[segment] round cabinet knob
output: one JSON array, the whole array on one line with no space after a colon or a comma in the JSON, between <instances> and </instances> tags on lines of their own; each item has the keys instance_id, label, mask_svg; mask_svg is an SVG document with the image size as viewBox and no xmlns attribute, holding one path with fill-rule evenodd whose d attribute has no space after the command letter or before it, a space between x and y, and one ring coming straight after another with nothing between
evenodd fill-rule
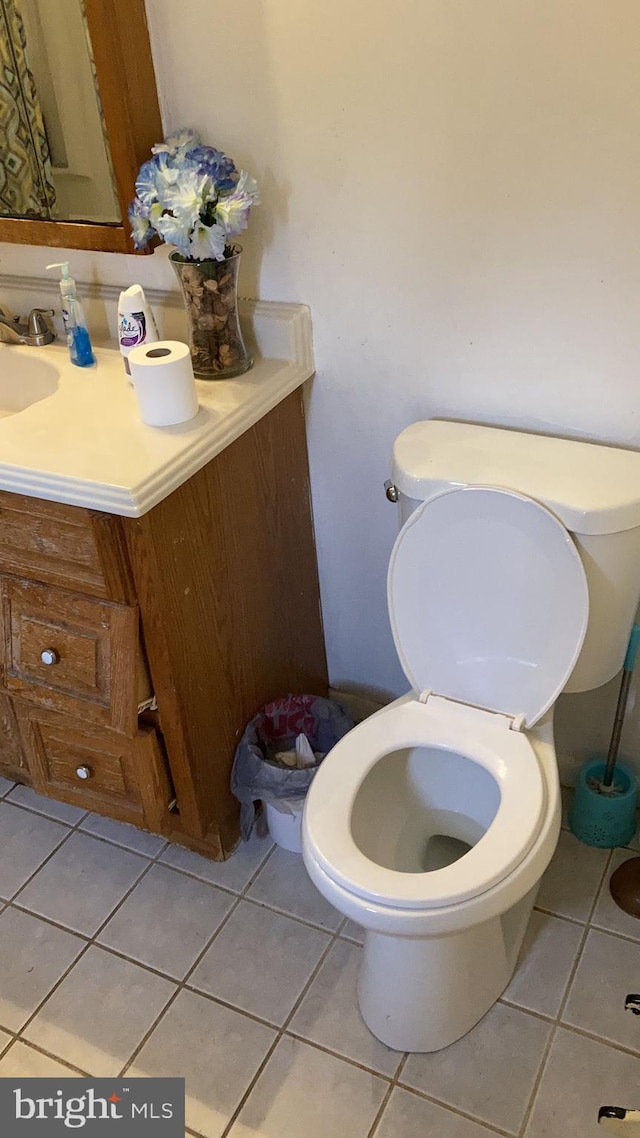
<instances>
[{"instance_id":1,"label":"round cabinet knob","mask_svg":"<svg viewBox=\"0 0 640 1138\"><path fill-rule=\"evenodd\" d=\"M60 658L58 652L52 648L46 648L41 653L41 660L44 665L54 665L58 663Z\"/></svg>"},{"instance_id":2,"label":"round cabinet knob","mask_svg":"<svg viewBox=\"0 0 640 1138\"><path fill-rule=\"evenodd\" d=\"M77 768L76 773L78 777L82 780L86 780L92 777L93 772L91 768L86 765L82 765Z\"/></svg>"}]
</instances>

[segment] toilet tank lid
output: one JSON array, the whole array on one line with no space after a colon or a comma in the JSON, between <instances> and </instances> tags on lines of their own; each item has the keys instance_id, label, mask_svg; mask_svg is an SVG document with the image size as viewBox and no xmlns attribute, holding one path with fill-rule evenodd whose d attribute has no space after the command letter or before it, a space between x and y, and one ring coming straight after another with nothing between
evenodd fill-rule
<instances>
[{"instance_id":1,"label":"toilet tank lid","mask_svg":"<svg viewBox=\"0 0 640 1138\"><path fill-rule=\"evenodd\" d=\"M425 500L448 488L478 485L502 487L530 497L547 506L569 530L578 534L591 535L621 532L640 525L640 452L604 445L472 424L434 419L413 423L396 438L393 450L393 482L402 493L413 499Z\"/></svg>"}]
</instances>

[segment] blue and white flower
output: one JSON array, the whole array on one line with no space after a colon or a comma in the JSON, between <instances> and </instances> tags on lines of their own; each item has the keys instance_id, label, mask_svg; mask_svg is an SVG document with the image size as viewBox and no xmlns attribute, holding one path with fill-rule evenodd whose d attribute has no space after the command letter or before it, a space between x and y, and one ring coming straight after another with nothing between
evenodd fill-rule
<instances>
[{"instance_id":1,"label":"blue and white flower","mask_svg":"<svg viewBox=\"0 0 640 1138\"><path fill-rule=\"evenodd\" d=\"M196 147L200 146L200 136L196 130L189 128L181 128L170 135L161 143L156 144L151 148L152 154L168 153L172 155L183 154Z\"/></svg>"},{"instance_id":2,"label":"blue and white flower","mask_svg":"<svg viewBox=\"0 0 640 1138\"><path fill-rule=\"evenodd\" d=\"M189 255L192 259L200 261L213 258L219 261L224 260L227 236L223 227L218 224L207 226L200 222L194 228L189 245Z\"/></svg>"},{"instance_id":3,"label":"blue and white flower","mask_svg":"<svg viewBox=\"0 0 640 1138\"><path fill-rule=\"evenodd\" d=\"M132 229L132 235L135 247L139 249L144 248L152 236L152 228L149 220L148 211L141 201L136 197L129 207L128 214Z\"/></svg>"},{"instance_id":4,"label":"blue and white flower","mask_svg":"<svg viewBox=\"0 0 640 1138\"><path fill-rule=\"evenodd\" d=\"M185 259L223 259L232 253L228 242L247 228L251 207L260 201L257 182L244 171L239 173L232 159L216 148L202 145L197 131L183 128L152 147L152 157L141 166L136 183L136 197L129 210L135 247L144 247L155 233L163 240L174 245Z\"/></svg>"}]
</instances>

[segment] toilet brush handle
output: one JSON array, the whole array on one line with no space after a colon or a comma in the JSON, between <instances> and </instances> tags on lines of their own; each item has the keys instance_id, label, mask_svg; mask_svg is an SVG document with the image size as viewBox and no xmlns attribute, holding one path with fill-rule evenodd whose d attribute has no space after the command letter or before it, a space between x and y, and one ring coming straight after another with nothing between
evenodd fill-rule
<instances>
[{"instance_id":1,"label":"toilet brush handle","mask_svg":"<svg viewBox=\"0 0 640 1138\"><path fill-rule=\"evenodd\" d=\"M605 788L612 785L614 772L618 754L627 701L633 671L640 643L640 625L634 623L631 633L623 666L623 671L610 744L602 784Z\"/></svg>"}]
</instances>

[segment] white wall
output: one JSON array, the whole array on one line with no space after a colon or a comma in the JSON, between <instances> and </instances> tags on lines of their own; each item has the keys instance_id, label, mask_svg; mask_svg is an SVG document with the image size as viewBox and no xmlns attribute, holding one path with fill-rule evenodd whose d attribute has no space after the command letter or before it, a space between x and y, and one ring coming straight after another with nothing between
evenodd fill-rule
<instances>
[{"instance_id":1,"label":"white wall","mask_svg":"<svg viewBox=\"0 0 640 1138\"><path fill-rule=\"evenodd\" d=\"M382 491L393 436L415 418L442 415L524 426L640 445L640 285L638 274L640 243L640 70L637 65L640 10L636 0L277 0L242 0L214 5L208 0L147 0L162 107L167 128L193 124L260 179L264 199L245 242L243 291L269 299L303 300L312 306L318 372L312 393L311 448L313 491L332 684L386 695L405 687L388 631L385 598L386 561L397 523ZM580 752L607 739L613 687L603 695L565 699L560 716L561 746ZM94 257L89 271L113 275L114 257ZM628 731L640 737L633 715Z\"/></svg>"}]
</instances>

